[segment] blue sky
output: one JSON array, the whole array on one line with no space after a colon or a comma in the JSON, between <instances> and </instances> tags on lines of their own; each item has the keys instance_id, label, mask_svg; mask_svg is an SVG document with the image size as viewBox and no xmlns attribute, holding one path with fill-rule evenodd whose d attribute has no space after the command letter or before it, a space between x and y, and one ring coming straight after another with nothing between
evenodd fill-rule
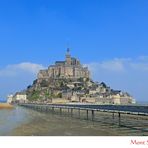
<instances>
[{"instance_id":1,"label":"blue sky","mask_svg":"<svg viewBox=\"0 0 148 148\"><path fill-rule=\"evenodd\" d=\"M82 60L82 63L87 64L90 68L93 78L98 81L103 81L115 89L121 89L124 91L128 91L139 101L147 101L148 67L148 45L147 41L148 37L148 0L67 0L4 0L0 0L0 46L1 52L0 61L0 97L5 97L8 93L23 89L35 79L37 71L47 66L57 60L63 60L66 48L68 42L72 54Z\"/></svg>"}]
</instances>

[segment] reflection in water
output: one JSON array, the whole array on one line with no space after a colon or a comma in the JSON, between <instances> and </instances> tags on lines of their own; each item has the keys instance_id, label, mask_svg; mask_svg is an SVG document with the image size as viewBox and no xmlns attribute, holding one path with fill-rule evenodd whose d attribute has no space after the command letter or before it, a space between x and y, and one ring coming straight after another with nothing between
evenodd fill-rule
<instances>
[{"instance_id":1,"label":"reflection in water","mask_svg":"<svg viewBox=\"0 0 148 148\"><path fill-rule=\"evenodd\" d=\"M17 107L16 108L11 110L12 109L4 109L0 110L0 135L6 135L12 130L22 123L25 123L27 121L25 117L27 114L28 113L24 111L24 110Z\"/></svg>"},{"instance_id":2,"label":"reflection in water","mask_svg":"<svg viewBox=\"0 0 148 148\"><path fill-rule=\"evenodd\" d=\"M82 120L78 119L69 117L64 115L59 115L55 114L38 112L36 111L20 107L17 107L13 110L0 110L0 135L4 136L7 135L12 135L24 136L22 135L30 136L34 135L36 136L45 135L58 136L82 136L80 135L89 136L97 135L100 136L115 136L119 135L130 136L134 135L137 136L144 135L148 135L148 131L143 131L132 128L127 127L125 126L119 127L118 124L113 124L113 122L117 122L116 118L110 122L111 120L110 116L107 114L100 114L96 117L98 122L94 122L85 120L84 121L85 113L81 112ZM121 122L125 122L129 125L131 125L130 121L129 120L128 122L126 118ZM144 124L142 125L147 125L148 121L148 120L147 120L142 123ZM137 122L137 120L134 120L134 122ZM147 122L146 124L144 122Z\"/></svg>"}]
</instances>

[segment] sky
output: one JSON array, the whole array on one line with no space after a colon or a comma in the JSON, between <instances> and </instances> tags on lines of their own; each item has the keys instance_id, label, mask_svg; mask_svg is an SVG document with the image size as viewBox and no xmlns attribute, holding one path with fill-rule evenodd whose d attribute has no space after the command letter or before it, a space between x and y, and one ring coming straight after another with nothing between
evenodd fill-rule
<instances>
[{"instance_id":1,"label":"sky","mask_svg":"<svg viewBox=\"0 0 148 148\"><path fill-rule=\"evenodd\" d=\"M147 87L148 81L148 26L148 0L67 0L0 0L0 82L0 98L6 98L7 94L22 90L32 83L33 80L36 79L37 72L41 69L45 69L48 65L52 64L57 60L63 60L65 57L66 48L70 47L72 55L80 59L83 64L88 66L91 72L92 78L96 81L102 82L103 81L112 88L129 92L137 101L148 101L147 97L148 95Z\"/></svg>"}]
</instances>

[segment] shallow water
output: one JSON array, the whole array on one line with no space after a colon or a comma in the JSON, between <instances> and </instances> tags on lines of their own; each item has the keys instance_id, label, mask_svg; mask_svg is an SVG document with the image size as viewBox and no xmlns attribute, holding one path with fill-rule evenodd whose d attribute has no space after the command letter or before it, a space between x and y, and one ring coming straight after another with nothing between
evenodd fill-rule
<instances>
[{"instance_id":1,"label":"shallow water","mask_svg":"<svg viewBox=\"0 0 148 148\"><path fill-rule=\"evenodd\" d=\"M41 112L21 107L17 107L13 110L0 110L0 135L3 136L135 136L148 135L147 127L148 123L148 120L144 120L138 119L129 120L129 118L124 118L120 121L127 126L119 126L118 123L118 119L115 115L115 117L113 120L110 114L96 114L96 121L86 120L86 116L85 112L81 111L81 119L78 119L77 112L74 113L74 117L73 118L67 115L66 111L62 113L62 115L59 114L58 109L54 114L50 113ZM137 129L142 127L146 130L143 131ZM89 113L89 118L91 117ZM135 127L137 128L133 128L133 126Z\"/></svg>"}]
</instances>

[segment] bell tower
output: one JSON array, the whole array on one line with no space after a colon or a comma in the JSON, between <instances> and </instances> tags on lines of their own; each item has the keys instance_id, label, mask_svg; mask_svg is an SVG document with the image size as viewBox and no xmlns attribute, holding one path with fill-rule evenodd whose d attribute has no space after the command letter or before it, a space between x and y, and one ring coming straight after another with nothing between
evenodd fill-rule
<instances>
[{"instance_id":1,"label":"bell tower","mask_svg":"<svg viewBox=\"0 0 148 148\"><path fill-rule=\"evenodd\" d=\"M70 50L71 49L67 48L66 57L66 63L67 65L71 65L71 59Z\"/></svg>"}]
</instances>

